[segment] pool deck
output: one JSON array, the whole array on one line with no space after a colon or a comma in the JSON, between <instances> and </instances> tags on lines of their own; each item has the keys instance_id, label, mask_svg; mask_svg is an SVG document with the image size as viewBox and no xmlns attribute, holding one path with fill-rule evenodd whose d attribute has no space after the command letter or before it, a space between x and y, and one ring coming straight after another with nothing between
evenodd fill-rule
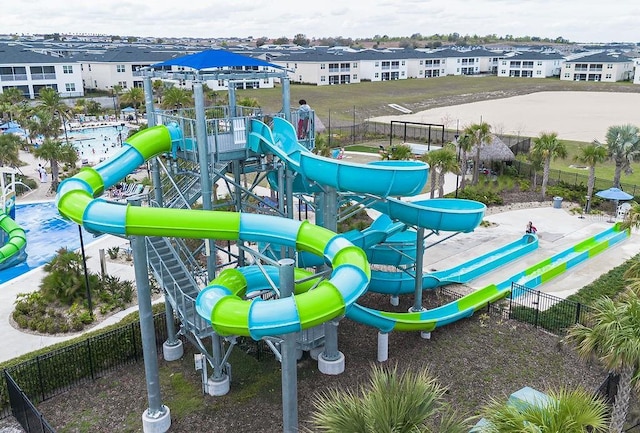
<instances>
[{"instance_id":1,"label":"pool deck","mask_svg":"<svg viewBox=\"0 0 640 433\"><path fill-rule=\"evenodd\" d=\"M537 204L515 205L496 214L491 208L484 219L492 223L491 227L479 227L472 233L456 235L427 250L425 256L425 270L445 269L480 255L519 238L523 235L526 223L531 220L538 229L540 242L538 250L510 264L471 282L469 287L480 288L492 283L500 282L521 270L566 249L582 240L611 227L607 216L589 216L583 219L569 211L571 204L563 203L560 209L554 208L551 202ZM17 294L37 290L44 273L39 267L0 286L0 332L3 337L3 343L0 347L0 362L5 361L55 343L70 339L78 335L52 336L35 335L16 330L9 321ZM634 232L630 238L580 265L575 269L541 286L539 290L560 297L565 297L593 281L602 274L640 253L640 233ZM99 250L126 244L127 240L114 236L105 236L85 246L89 268L94 272L100 272ZM107 272L123 279L134 280L133 265L107 261ZM19 200L22 201L52 200L53 196L45 194L48 184L42 186ZM133 307L111 317L97 325L94 329L118 322L124 316L137 308ZM23 168L23 172L30 174L29 169L35 172L38 162L32 159L31 163ZM427 245L440 240L445 235L428 237ZM455 186L455 176L444 183Z\"/></svg>"}]
</instances>

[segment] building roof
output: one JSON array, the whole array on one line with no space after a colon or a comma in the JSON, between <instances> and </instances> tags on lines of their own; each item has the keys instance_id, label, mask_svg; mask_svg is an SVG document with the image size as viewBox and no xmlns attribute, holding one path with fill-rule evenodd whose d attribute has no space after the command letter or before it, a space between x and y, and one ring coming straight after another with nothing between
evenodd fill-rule
<instances>
[{"instance_id":1,"label":"building roof","mask_svg":"<svg viewBox=\"0 0 640 433\"><path fill-rule=\"evenodd\" d=\"M517 53L507 59L512 60L562 60L565 58L561 54L557 53L552 53L530 52L524 52L520 53Z\"/></svg>"},{"instance_id":2,"label":"building roof","mask_svg":"<svg viewBox=\"0 0 640 433\"><path fill-rule=\"evenodd\" d=\"M4 44L0 44L0 64L16 65L17 64L41 64L62 63L69 64L70 60L66 58L56 57L35 52L20 45Z\"/></svg>"},{"instance_id":3,"label":"building roof","mask_svg":"<svg viewBox=\"0 0 640 433\"><path fill-rule=\"evenodd\" d=\"M630 58L622 54L618 54L606 53L602 52L600 53L590 54L580 57L575 57L570 60L566 60L567 63L582 63L586 62L597 63L625 63L634 61Z\"/></svg>"},{"instance_id":4,"label":"building roof","mask_svg":"<svg viewBox=\"0 0 640 433\"><path fill-rule=\"evenodd\" d=\"M75 55L69 58L75 61L89 63L114 63L118 62L125 63L155 63L164 61L180 55L188 54L185 50L168 50L144 48L128 46L119 48L109 49L101 53L90 53L88 52Z\"/></svg>"}]
</instances>

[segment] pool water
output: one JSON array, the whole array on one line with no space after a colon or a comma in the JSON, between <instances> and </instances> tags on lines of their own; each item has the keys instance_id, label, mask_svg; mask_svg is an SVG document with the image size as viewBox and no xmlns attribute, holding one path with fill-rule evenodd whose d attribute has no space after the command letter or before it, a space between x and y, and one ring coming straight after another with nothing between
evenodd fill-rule
<instances>
[{"instance_id":1,"label":"pool water","mask_svg":"<svg viewBox=\"0 0 640 433\"><path fill-rule=\"evenodd\" d=\"M48 262L55 256L58 249L65 247L70 250L80 249L80 241L78 227L76 223L65 219L60 215L54 202L40 202L27 204L16 204L16 222L25 230L27 239L27 260L17 265L0 271L0 285ZM96 238L83 229L83 238L85 246Z\"/></svg>"},{"instance_id":2,"label":"pool water","mask_svg":"<svg viewBox=\"0 0 640 433\"><path fill-rule=\"evenodd\" d=\"M128 129L125 125L120 133L121 142L118 136L118 130L113 126L100 127L79 129L75 129L68 132L68 136L77 150L79 158L87 164L89 163L94 164L108 158L120 149L120 143L125 141L128 135Z\"/></svg>"}]
</instances>

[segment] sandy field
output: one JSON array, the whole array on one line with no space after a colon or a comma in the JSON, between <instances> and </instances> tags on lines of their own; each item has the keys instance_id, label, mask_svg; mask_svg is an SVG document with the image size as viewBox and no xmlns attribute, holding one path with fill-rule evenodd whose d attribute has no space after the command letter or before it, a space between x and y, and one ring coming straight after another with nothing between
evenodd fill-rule
<instances>
[{"instance_id":1,"label":"sandy field","mask_svg":"<svg viewBox=\"0 0 640 433\"><path fill-rule=\"evenodd\" d=\"M536 137L542 132L556 132L561 139L589 142L595 139L604 142L607 130L611 125L640 124L636 108L640 106L640 93L594 92L564 92L540 92L526 95L445 107L437 108L406 115L376 117L370 120L388 123L393 120L444 124L447 129L454 129L458 125L461 130L468 125L482 121L490 124L495 133Z\"/></svg>"}]
</instances>

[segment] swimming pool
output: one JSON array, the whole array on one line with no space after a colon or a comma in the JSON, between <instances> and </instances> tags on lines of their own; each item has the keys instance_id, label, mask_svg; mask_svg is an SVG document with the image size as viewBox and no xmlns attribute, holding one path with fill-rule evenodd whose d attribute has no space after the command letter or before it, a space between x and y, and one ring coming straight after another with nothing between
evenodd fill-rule
<instances>
[{"instance_id":1,"label":"swimming pool","mask_svg":"<svg viewBox=\"0 0 640 433\"><path fill-rule=\"evenodd\" d=\"M95 164L111 156L119 150L121 142L125 141L128 135L129 129L125 126L118 124L118 128L114 125L90 128L74 129L68 132L68 136L77 150L81 161L85 160L85 164ZM117 129L121 129L120 133ZM120 135L120 140L117 136Z\"/></svg>"},{"instance_id":2,"label":"swimming pool","mask_svg":"<svg viewBox=\"0 0 640 433\"><path fill-rule=\"evenodd\" d=\"M22 204L16 204L16 222L25 230L27 238L27 260L17 265L0 271L0 285L48 262L55 256L57 250L63 247L73 251L81 247L77 224L63 218L58 212L55 203L51 202L42 202ZM94 240L94 236L83 229L83 240L86 245Z\"/></svg>"}]
</instances>

